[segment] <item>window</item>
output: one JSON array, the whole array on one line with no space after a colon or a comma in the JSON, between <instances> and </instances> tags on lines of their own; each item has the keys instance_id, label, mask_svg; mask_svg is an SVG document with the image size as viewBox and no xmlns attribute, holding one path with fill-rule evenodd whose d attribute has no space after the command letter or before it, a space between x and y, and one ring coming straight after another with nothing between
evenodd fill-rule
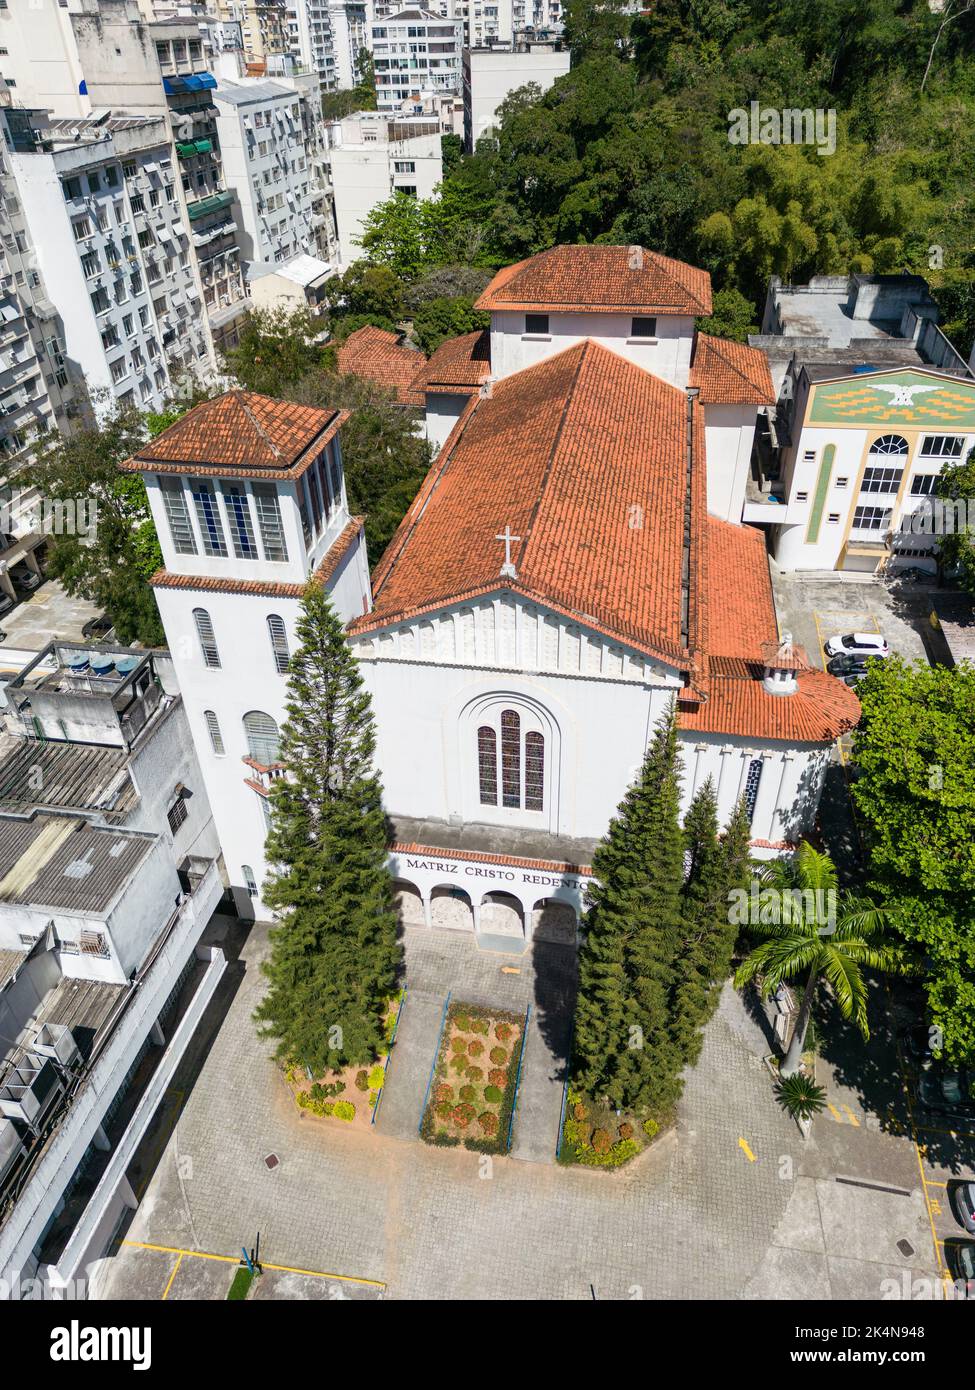
<instances>
[{"instance_id":1,"label":"window","mask_svg":"<svg viewBox=\"0 0 975 1390\"><path fill-rule=\"evenodd\" d=\"M158 482L176 554L197 555L197 549L182 481L172 477L158 477Z\"/></svg>"},{"instance_id":2,"label":"window","mask_svg":"<svg viewBox=\"0 0 975 1390\"><path fill-rule=\"evenodd\" d=\"M549 334L549 316L546 314L526 314L525 319L525 333L529 335L540 335L544 336Z\"/></svg>"},{"instance_id":3,"label":"window","mask_svg":"<svg viewBox=\"0 0 975 1390\"><path fill-rule=\"evenodd\" d=\"M840 520L840 513L829 513L828 516L828 524L838 524Z\"/></svg>"},{"instance_id":4,"label":"window","mask_svg":"<svg viewBox=\"0 0 975 1390\"><path fill-rule=\"evenodd\" d=\"M654 338L656 335L656 317L649 317L640 316L632 318L631 329L631 336L634 338Z\"/></svg>"},{"instance_id":5,"label":"window","mask_svg":"<svg viewBox=\"0 0 975 1390\"><path fill-rule=\"evenodd\" d=\"M861 492L868 493L875 492L896 493L899 489L903 476L903 470L899 467L866 467L861 484Z\"/></svg>"},{"instance_id":6,"label":"window","mask_svg":"<svg viewBox=\"0 0 975 1390\"><path fill-rule=\"evenodd\" d=\"M253 482L252 487L259 530L266 560L274 562L286 562L288 557L277 491L273 483Z\"/></svg>"},{"instance_id":7,"label":"window","mask_svg":"<svg viewBox=\"0 0 975 1390\"><path fill-rule=\"evenodd\" d=\"M79 178L67 178L62 181L62 185L65 199L73 199L81 196L81 188Z\"/></svg>"},{"instance_id":8,"label":"window","mask_svg":"<svg viewBox=\"0 0 975 1390\"><path fill-rule=\"evenodd\" d=\"M929 496L932 492L937 474L921 474L916 476L912 479L910 491L912 496Z\"/></svg>"},{"instance_id":9,"label":"window","mask_svg":"<svg viewBox=\"0 0 975 1390\"><path fill-rule=\"evenodd\" d=\"M82 271L86 278L90 278L99 273L101 269L101 263L99 255L95 250L82 255L81 260Z\"/></svg>"},{"instance_id":10,"label":"window","mask_svg":"<svg viewBox=\"0 0 975 1390\"><path fill-rule=\"evenodd\" d=\"M193 616L205 665L210 668L221 668L221 663L210 616L206 610L198 608L193 610Z\"/></svg>"},{"instance_id":11,"label":"window","mask_svg":"<svg viewBox=\"0 0 975 1390\"><path fill-rule=\"evenodd\" d=\"M482 805L500 805L507 808L542 812L544 802L544 765L545 743L543 734L533 730L523 733L521 716L514 709L503 709L500 716L500 782L498 752L499 731L491 725L481 725L477 731L479 798Z\"/></svg>"},{"instance_id":12,"label":"window","mask_svg":"<svg viewBox=\"0 0 975 1390\"><path fill-rule=\"evenodd\" d=\"M218 720L214 710L204 710L204 717L213 752L217 756L225 756L225 748Z\"/></svg>"},{"instance_id":13,"label":"window","mask_svg":"<svg viewBox=\"0 0 975 1390\"><path fill-rule=\"evenodd\" d=\"M762 758L752 758L749 763L744 793L746 812L750 822L754 816L764 763Z\"/></svg>"},{"instance_id":14,"label":"window","mask_svg":"<svg viewBox=\"0 0 975 1390\"><path fill-rule=\"evenodd\" d=\"M835 486L837 490L841 490L846 489L848 482L848 476L840 476L835 479Z\"/></svg>"},{"instance_id":15,"label":"window","mask_svg":"<svg viewBox=\"0 0 975 1390\"><path fill-rule=\"evenodd\" d=\"M167 811L167 819L171 833L175 834L187 818L187 809L184 797L181 793Z\"/></svg>"},{"instance_id":16,"label":"window","mask_svg":"<svg viewBox=\"0 0 975 1390\"><path fill-rule=\"evenodd\" d=\"M258 889L253 870L249 864L241 865L245 888L249 896L254 897L258 896Z\"/></svg>"},{"instance_id":17,"label":"window","mask_svg":"<svg viewBox=\"0 0 975 1390\"><path fill-rule=\"evenodd\" d=\"M76 241L79 241L91 235L91 223L87 217L83 217L72 220L72 226L73 234Z\"/></svg>"},{"instance_id":18,"label":"window","mask_svg":"<svg viewBox=\"0 0 975 1390\"><path fill-rule=\"evenodd\" d=\"M277 724L271 716L261 711L252 711L244 715L243 726L250 757L256 762L266 767L274 764L278 761L279 749L279 733Z\"/></svg>"},{"instance_id":19,"label":"window","mask_svg":"<svg viewBox=\"0 0 975 1390\"><path fill-rule=\"evenodd\" d=\"M207 556L224 557L228 554L213 487L209 481L201 479L192 479L190 485L198 522L203 540L204 551Z\"/></svg>"},{"instance_id":20,"label":"window","mask_svg":"<svg viewBox=\"0 0 975 1390\"><path fill-rule=\"evenodd\" d=\"M808 501L808 491L801 491L796 493L796 501L800 503Z\"/></svg>"},{"instance_id":21,"label":"window","mask_svg":"<svg viewBox=\"0 0 975 1390\"><path fill-rule=\"evenodd\" d=\"M920 452L921 457L942 458L957 458L962 454L964 443L964 437L952 436L927 436L922 442Z\"/></svg>"},{"instance_id":22,"label":"window","mask_svg":"<svg viewBox=\"0 0 975 1390\"><path fill-rule=\"evenodd\" d=\"M267 623L276 671L280 674L287 673L289 661L289 652L286 629L282 617L273 614L268 616Z\"/></svg>"},{"instance_id":23,"label":"window","mask_svg":"<svg viewBox=\"0 0 975 1390\"><path fill-rule=\"evenodd\" d=\"M110 952L104 932L92 929L82 929L79 940L80 952L85 955L95 956L101 958L109 958Z\"/></svg>"},{"instance_id":24,"label":"window","mask_svg":"<svg viewBox=\"0 0 975 1390\"><path fill-rule=\"evenodd\" d=\"M872 531L879 531L886 528L892 513L890 508L870 506L859 506L855 508L853 520L853 529Z\"/></svg>"},{"instance_id":25,"label":"window","mask_svg":"<svg viewBox=\"0 0 975 1390\"><path fill-rule=\"evenodd\" d=\"M907 442L903 437L896 435L884 435L875 440L870 447L870 454L893 455L905 455L909 452Z\"/></svg>"},{"instance_id":26,"label":"window","mask_svg":"<svg viewBox=\"0 0 975 1390\"><path fill-rule=\"evenodd\" d=\"M225 503L234 550L236 558L251 559L258 559L258 553L245 489L239 484L223 482L221 488Z\"/></svg>"}]
</instances>

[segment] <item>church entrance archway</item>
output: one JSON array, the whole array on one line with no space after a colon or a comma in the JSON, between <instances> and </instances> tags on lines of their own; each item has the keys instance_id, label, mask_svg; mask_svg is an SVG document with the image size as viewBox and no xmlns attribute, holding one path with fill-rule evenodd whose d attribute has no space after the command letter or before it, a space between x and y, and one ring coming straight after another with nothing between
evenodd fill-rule
<instances>
[{"instance_id":1,"label":"church entrance archway","mask_svg":"<svg viewBox=\"0 0 975 1390\"><path fill-rule=\"evenodd\" d=\"M469 895L462 889L446 885L434 887L430 896L431 923L432 927L473 932L474 926L473 906Z\"/></svg>"},{"instance_id":2,"label":"church entrance archway","mask_svg":"<svg viewBox=\"0 0 975 1390\"><path fill-rule=\"evenodd\" d=\"M394 880L393 887L394 902L401 924L405 927L420 926L425 928L426 918L421 892L411 883L404 880Z\"/></svg>"},{"instance_id":3,"label":"church entrance archway","mask_svg":"<svg viewBox=\"0 0 975 1390\"><path fill-rule=\"evenodd\" d=\"M515 937L524 940L524 920L522 903L510 893L494 892L483 896L479 912L479 929L481 933L492 936Z\"/></svg>"},{"instance_id":4,"label":"church entrance archway","mask_svg":"<svg viewBox=\"0 0 975 1390\"><path fill-rule=\"evenodd\" d=\"M577 937L577 915L575 909L571 904L552 898L538 900L532 909L533 939L567 945L574 945Z\"/></svg>"}]
</instances>

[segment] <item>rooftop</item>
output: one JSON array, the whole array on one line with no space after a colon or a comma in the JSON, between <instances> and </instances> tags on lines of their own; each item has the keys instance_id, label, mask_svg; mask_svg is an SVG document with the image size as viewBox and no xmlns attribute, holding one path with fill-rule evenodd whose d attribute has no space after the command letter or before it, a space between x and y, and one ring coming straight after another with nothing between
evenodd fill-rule
<instances>
[{"instance_id":1,"label":"rooftop","mask_svg":"<svg viewBox=\"0 0 975 1390\"><path fill-rule=\"evenodd\" d=\"M490 331L485 329L446 340L438 347L413 380L412 387L414 392L468 392L477 387L491 372L490 347Z\"/></svg>"},{"instance_id":2,"label":"rooftop","mask_svg":"<svg viewBox=\"0 0 975 1390\"><path fill-rule=\"evenodd\" d=\"M302 287L306 287L331 274L334 268L330 263L306 254L300 254L283 263L254 262L248 267L247 278L251 280L267 275L276 275Z\"/></svg>"},{"instance_id":3,"label":"rooftop","mask_svg":"<svg viewBox=\"0 0 975 1390\"><path fill-rule=\"evenodd\" d=\"M476 302L475 307L484 310L540 310L589 312L651 313L704 316L712 314L710 274L685 263L638 247L601 245L561 245L499 271Z\"/></svg>"},{"instance_id":4,"label":"rooftop","mask_svg":"<svg viewBox=\"0 0 975 1390\"><path fill-rule=\"evenodd\" d=\"M0 814L0 903L14 903L98 914L108 909L152 848L152 835L95 826L83 819L37 812L26 818Z\"/></svg>"},{"instance_id":5,"label":"rooftop","mask_svg":"<svg viewBox=\"0 0 975 1390\"><path fill-rule=\"evenodd\" d=\"M90 744L50 741L40 742L33 739L2 734L0 738L0 813L28 814L33 808L82 810L102 812L108 819L123 818L135 807L139 798L128 771L128 754L124 748Z\"/></svg>"},{"instance_id":6,"label":"rooftop","mask_svg":"<svg viewBox=\"0 0 975 1390\"><path fill-rule=\"evenodd\" d=\"M766 355L761 349L700 333L695 338L693 361L688 384L699 389L701 404L774 404L776 399Z\"/></svg>"},{"instance_id":7,"label":"rooftop","mask_svg":"<svg viewBox=\"0 0 975 1390\"><path fill-rule=\"evenodd\" d=\"M235 390L199 404L139 450L137 455L120 466L127 471L153 471L259 477L274 476L297 476L337 431L347 417L345 412L295 404L250 392Z\"/></svg>"},{"instance_id":8,"label":"rooftop","mask_svg":"<svg viewBox=\"0 0 975 1390\"><path fill-rule=\"evenodd\" d=\"M349 335L337 349L337 365L340 373L358 376L382 386L394 389L397 399L403 404L423 404L423 395L410 388L413 381L426 365L426 359L422 353L405 345L401 334L392 333L371 325L366 325Z\"/></svg>"}]
</instances>

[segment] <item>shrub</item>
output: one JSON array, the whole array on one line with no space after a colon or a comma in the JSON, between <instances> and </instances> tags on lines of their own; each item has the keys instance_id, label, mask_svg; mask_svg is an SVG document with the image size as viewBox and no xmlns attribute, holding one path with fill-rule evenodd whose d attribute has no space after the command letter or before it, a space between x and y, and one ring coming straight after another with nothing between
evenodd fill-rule
<instances>
[{"instance_id":1,"label":"shrub","mask_svg":"<svg viewBox=\"0 0 975 1390\"><path fill-rule=\"evenodd\" d=\"M449 1121L452 1116L453 1110L452 1104L448 1101L444 1101L437 1104L435 1108L435 1114L440 1120Z\"/></svg>"},{"instance_id":2,"label":"shrub","mask_svg":"<svg viewBox=\"0 0 975 1390\"><path fill-rule=\"evenodd\" d=\"M476 1113L474 1106L465 1102L455 1107L452 1114L452 1118L457 1125L462 1128L466 1128L474 1117Z\"/></svg>"},{"instance_id":3,"label":"shrub","mask_svg":"<svg viewBox=\"0 0 975 1390\"><path fill-rule=\"evenodd\" d=\"M474 1100L476 1096L476 1092L473 1085L463 1085L460 1089L459 1094L461 1101L470 1102Z\"/></svg>"},{"instance_id":4,"label":"shrub","mask_svg":"<svg viewBox=\"0 0 975 1390\"><path fill-rule=\"evenodd\" d=\"M512 1025L506 1022L499 1022L495 1028L495 1035L500 1042L506 1042L512 1035L513 1030Z\"/></svg>"},{"instance_id":5,"label":"shrub","mask_svg":"<svg viewBox=\"0 0 975 1390\"><path fill-rule=\"evenodd\" d=\"M508 1058L508 1052L503 1048L499 1047L495 1047L490 1050L489 1055L490 1059L496 1066L500 1066L507 1062Z\"/></svg>"},{"instance_id":6,"label":"shrub","mask_svg":"<svg viewBox=\"0 0 975 1390\"><path fill-rule=\"evenodd\" d=\"M493 1135L498 1132L499 1124L498 1117L493 1113L488 1111L481 1114L479 1118L479 1123L484 1133L488 1135Z\"/></svg>"},{"instance_id":7,"label":"shrub","mask_svg":"<svg viewBox=\"0 0 975 1390\"><path fill-rule=\"evenodd\" d=\"M587 1111L585 1105L581 1102L576 1102L573 1106L573 1114L575 1119L579 1121L585 1120L587 1116Z\"/></svg>"},{"instance_id":8,"label":"shrub","mask_svg":"<svg viewBox=\"0 0 975 1390\"><path fill-rule=\"evenodd\" d=\"M434 1094L435 1102L439 1104L453 1101L453 1090L452 1086L446 1083L441 1083L437 1085Z\"/></svg>"},{"instance_id":9,"label":"shrub","mask_svg":"<svg viewBox=\"0 0 975 1390\"><path fill-rule=\"evenodd\" d=\"M806 1120L810 1119L824 1108L827 1102L825 1089L804 1073L797 1072L789 1076L781 1078L776 1085L776 1094L780 1103L790 1116L796 1119Z\"/></svg>"},{"instance_id":10,"label":"shrub","mask_svg":"<svg viewBox=\"0 0 975 1390\"><path fill-rule=\"evenodd\" d=\"M611 1137L607 1131L597 1127L592 1136L592 1147L595 1152L600 1155L608 1154L612 1146L612 1142Z\"/></svg>"},{"instance_id":11,"label":"shrub","mask_svg":"<svg viewBox=\"0 0 975 1390\"><path fill-rule=\"evenodd\" d=\"M592 1149L587 1150L577 1156L577 1161L585 1166L608 1168L615 1168L630 1160L640 1151L638 1142L634 1139L620 1141L612 1145L608 1152L599 1153Z\"/></svg>"},{"instance_id":12,"label":"shrub","mask_svg":"<svg viewBox=\"0 0 975 1390\"><path fill-rule=\"evenodd\" d=\"M653 1139L659 1131L659 1125L657 1121L653 1119L646 1119L643 1124L643 1130L648 1139Z\"/></svg>"},{"instance_id":13,"label":"shrub","mask_svg":"<svg viewBox=\"0 0 975 1390\"><path fill-rule=\"evenodd\" d=\"M356 1074L354 1083L357 1089L364 1092L368 1089L368 1074L365 1069L361 1069Z\"/></svg>"},{"instance_id":14,"label":"shrub","mask_svg":"<svg viewBox=\"0 0 975 1390\"><path fill-rule=\"evenodd\" d=\"M618 1136L620 1140L627 1140L632 1138L634 1133L632 1125L624 1121L619 1127L618 1132Z\"/></svg>"},{"instance_id":15,"label":"shrub","mask_svg":"<svg viewBox=\"0 0 975 1390\"><path fill-rule=\"evenodd\" d=\"M489 1031L489 1024L487 1020L482 1018L476 1018L471 1020L469 1031L482 1035L487 1035Z\"/></svg>"},{"instance_id":16,"label":"shrub","mask_svg":"<svg viewBox=\"0 0 975 1390\"><path fill-rule=\"evenodd\" d=\"M471 1066L466 1069L465 1075L468 1080L473 1083L477 1083L483 1081L483 1070L475 1066Z\"/></svg>"},{"instance_id":17,"label":"shrub","mask_svg":"<svg viewBox=\"0 0 975 1390\"><path fill-rule=\"evenodd\" d=\"M589 1144L590 1133L588 1123L584 1120L580 1120L573 1118L568 1118L565 1123L564 1133L566 1141L581 1148L587 1148Z\"/></svg>"},{"instance_id":18,"label":"shrub","mask_svg":"<svg viewBox=\"0 0 975 1390\"><path fill-rule=\"evenodd\" d=\"M351 1101L337 1101L334 1106L334 1112L335 1117L345 1121L350 1122L354 1119L356 1111L355 1106Z\"/></svg>"},{"instance_id":19,"label":"shrub","mask_svg":"<svg viewBox=\"0 0 975 1390\"><path fill-rule=\"evenodd\" d=\"M484 1052L484 1043L475 1037L468 1045L468 1055L472 1057L478 1057Z\"/></svg>"},{"instance_id":20,"label":"shrub","mask_svg":"<svg viewBox=\"0 0 975 1390\"><path fill-rule=\"evenodd\" d=\"M459 1055L465 1053L467 1048L467 1043L463 1038L453 1037L451 1040L450 1047L453 1052Z\"/></svg>"},{"instance_id":21,"label":"shrub","mask_svg":"<svg viewBox=\"0 0 975 1390\"><path fill-rule=\"evenodd\" d=\"M494 1068L488 1072L488 1079L492 1085L503 1090L507 1086L508 1076L507 1071L501 1068Z\"/></svg>"},{"instance_id":22,"label":"shrub","mask_svg":"<svg viewBox=\"0 0 975 1390\"><path fill-rule=\"evenodd\" d=\"M370 1090L381 1090L384 1084L385 1072L384 1068L381 1064L377 1064L368 1072L368 1086Z\"/></svg>"},{"instance_id":23,"label":"shrub","mask_svg":"<svg viewBox=\"0 0 975 1390\"><path fill-rule=\"evenodd\" d=\"M450 1066L459 1073L464 1072L467 1066L468 1060L465 1056L458 1054L450 1059Z\"/></svg>"},{"instance_id":24,"label":"shrub","mask_svg":"<svg viewBox=\"0 0 975 1390\"><path fill-rule=\"evenodd\" d=\"M471 1031L471 1022L468 1016L459 1014L453 1018L454 1025L460 1032L467 1032Z\"/></svg>"},{"instance_id":25,"label":"shrub","mask_svg":"<svg viewBox=\"0 0 975 1390\"><path fill-rule=\"evenodd\" d=\"M501 1089L494 1085L489 1085L485 1088L484 1095L487 1102L496 1104L501 1102L502 1097L502 1093Z\"/></svg>"}]
</instances>

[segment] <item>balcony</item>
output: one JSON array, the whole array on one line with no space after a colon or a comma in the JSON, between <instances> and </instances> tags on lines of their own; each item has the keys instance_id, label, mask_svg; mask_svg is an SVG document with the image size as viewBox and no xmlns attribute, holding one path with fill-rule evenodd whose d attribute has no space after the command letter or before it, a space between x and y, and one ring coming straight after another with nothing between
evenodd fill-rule
<instances>
[{"instance_id":1,"label":"balcony","mask_svg":"<svg viewBox=\"0 0 975 1390\"><path fill-rule=\"evenodd\" d=\"M253 775L244 778L245 784L263 797L268 797L272 786L274 782L285 775L285 764L278 762L266 764L261 763L249 756L244 756L241 761L252 770Z\"/></svg>"},{"instance_id":2,"label":"balcony","mask_svg":"<svg viewBox=\"0 0 975 1390\"><path fill-rule=\"evenodd\" d=\"M188 213L191 221L195 221L200 218L227 208L233 203L233 195L226 191L210 195L188 205Z\"/></svg>"}]
</instances>

